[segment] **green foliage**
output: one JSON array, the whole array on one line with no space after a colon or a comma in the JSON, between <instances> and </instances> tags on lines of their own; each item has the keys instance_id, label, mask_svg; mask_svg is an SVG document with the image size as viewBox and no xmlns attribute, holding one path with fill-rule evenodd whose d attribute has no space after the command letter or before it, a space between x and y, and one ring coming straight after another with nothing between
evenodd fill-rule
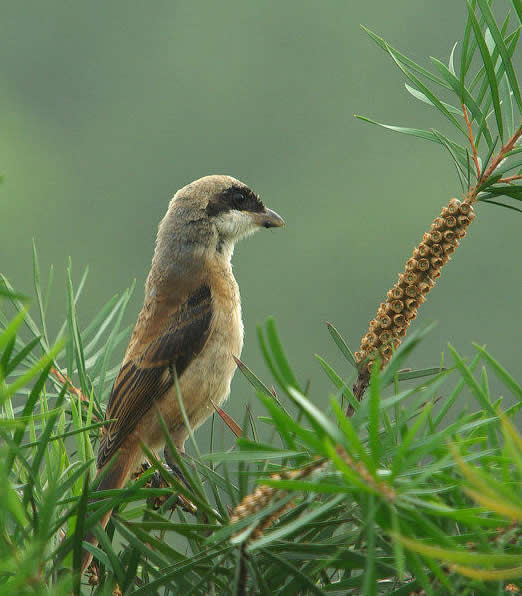
<instances>
[{"instance_id":1,"label":"green foliage","mask_svg":"<svg viewBox=\"0 0 522 596\"><path fill-rule=\"evenodd\" d=\"M384 124L363 116L357 118L396 132L429 140L443 146L453 159L464 193L482 201L521 211L517 206L492 200L502 195L518 201L522 200L522 186L518 183L522 177L522 164L520 143L522 103L518 82L512 60L520 35L519 23L509 34L509 14L500 28L497 23L488 0L467 0L468 15L463 40L454 44L447 65L435 58L430 58L437 74L426 69L403 54L367 28L362 27L374 41L389 55L408 81L405 88L414 98L435 108L459 134L459 140L451 139L435 128L427 130ZM459 73L455 66L456 47L460 48ZM521 16L520 0L512 0L516 13ZM447 96L458 105L443 100Z\"/></svg>"},{"instance_id":2,"label":"green foliage","mask_svg":"<svg viewBox=\"0 0 522 596\"><path fill-rule=\"evenodd\" d=\"M99 501L89 502L89 487L94 474L93 457L109 385L117 370L110 368L110 352L128 333L118 331L129 292L110 300L83 331L78 323L77 306L85 275L75 291L69 268L67 279L68 313L57 341L50 340L45 319L45 306L35 250L35 290L41 322L39 327L28 312L27 304L3 279L0 343L1 460L5 481L0 488L0 593L62 594L92 590L78 572L84 534L110 507L116 510L106 532L98 531L100 546L88 546L97 561L97 594L110 594L117 584L126 594L159 593L223 593L300 594L304 593L405 594L422 588L429 594L465 593L492 594L522 575L522 440L512 420L522 405L521 385L480 345L470 363L451 346L452 364L449 368L405 369L405 362L427 331L409 336L383 371L373 370L368 397L359 404L349 390L355 373L347 343L332 325L327 326L347 366L338 372L323 358L318 359L333 385L330 411L322 413L303 392L272 318L259 332L266 360L286 398L281 398L240 361L238 365L269 414L265 417L245 419L242 436L232 451L199 454L189 461L174 454L193 490L180 483L151 452L145 450L152 467L126 489L102 491ZM255 502L255 486L261 484L274 490L268 504L230 525L231 510L250 494L248 502ZM515 405L502 409L502 398L493 400L488 372L515 398ZM465 387L475 396L478 409L455 411L456 421L446 424L449 411L455 410ZM172 507L180 493L198 508L196 516ZM144 488L156 468L168 484L168 488ZM357 408L352 419L343 414L347 400ZM157 511L148 506L156 496L165 502ZM75 385L64 383L65 372ZM25 340L24 325L31 335Z\"/></svg>"},{"instance_id":3,"label":"green foliage","mask_svg":"<svg viewBox=\"0 0 522 596\"><path fill-rule=\"evenodd\" d=\"M277 388L260 379L243 361L237 363L268 415L257 418L246 412L242 434L230 451L202 454L192 433L194 458L174 456L191 490L144 447L152 467L122 490L103 490L95 503L90 499L95 470L94 455L109 392L118 368L112 358L114 349L129 337L121 322L133 288L109 300L87 326L80 325L77 306L88 275L86 271L75 288L70 264L66 276L67 313L56 337L51 337L46 315L51 293L52 268L45 288L34 249L35 308L40 322L31 316L27 297L15 292L5 277L0 279L0 453L0 594L111 594L117 586L124 594L388 594L397 596L423 590L427 594L502 594L506 584L522 578L522 441L514 420L522 405L522 390L516 379L483 346L475 346L470 360L450 345L451 365L412 370L404 367L429 328L411 335L399 348L383 371L374 366L366 398L360 404L350 390L356 373L353 354L337 329L328 323L328 330L346 365L338 371L322 356L316 356L333 387L329 411L321 412L294 371L273 318L258 330L260 347ZM480 156L436 130L386 127L441 144L451 154L466 189L475 184L479 200L489 201L502 194L519 201L522 197L513 173L521 166L522 148L515 142L495 165L494 151L502 151L520 128L521 97L512 62L521 27L509 32L509 18L499 28L486 0L470 1L459 61L454 46L447 65L433 58L436 75L420 66L369 31L407 78L410 95L434 108L469 141L468 114L474 133L470 147L482 152ZM82 547L94 553L97 572L90 585L78 574ZM115 511L105 532L96 528L100 546L87 545L82 538L110 508ZM195 516L177 505L179 494L198 507ZM168 488L145 486L157 470ZM457 106L432 91L434 85L446 95L457 95ZM472 408L459 407L465 390L473 397ZM509 407L494 387L500 386L515 402ZM512 0L519 21L522 13L519 0ZM348 404L355 410L351 418L344 415ZM158 510L151 505L156 497L163 499Z\"/></svg>"}]
</instances>

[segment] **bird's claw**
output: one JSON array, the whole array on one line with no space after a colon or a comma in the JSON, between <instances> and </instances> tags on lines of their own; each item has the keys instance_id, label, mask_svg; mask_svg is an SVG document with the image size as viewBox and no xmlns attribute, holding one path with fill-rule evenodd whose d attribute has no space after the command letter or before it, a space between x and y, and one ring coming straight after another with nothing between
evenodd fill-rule
<instances>
[{"instance_id":1,"label":"bird's claw","mask_svg":"<svg viewBox=\"0 0 522 596\"><path fill-rule=\"evenodd\" d=\"M197 513L197 508L192 502L182 495L178 494L176 499L169 509L173 510L179 506L186 512L193 514ZM155 470L144 486L147 488L171 488L157 469ZM169 499L169 495L161 495L147 498L147 505L155 510L160 509ZM180 480L187 488L191 488L188 482L184 479L183 475L176 465L174 469L164 463L163 465L167 472ZM148 470L151 466L148 462L144 462L134 475L134 478L138 478Z\"/></svg>"}]
</instances>

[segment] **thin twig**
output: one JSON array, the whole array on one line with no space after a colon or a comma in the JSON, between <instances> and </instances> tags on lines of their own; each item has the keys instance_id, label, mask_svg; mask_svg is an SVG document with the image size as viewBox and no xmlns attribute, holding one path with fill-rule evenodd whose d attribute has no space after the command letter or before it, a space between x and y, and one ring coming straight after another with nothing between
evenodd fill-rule
<instances>
[{"instance_id":1,"label":"thin twig","mask_svg":"<svg viewBox=\"0 0 522 596\"><path fill-rule=\"evenodd\" d=\"M477 173L477 178L481 177L480 176L480 168L477 149L474 140L471 122L468 117L466 108L464 104L462 104L463 113L465 121L467 126L468 132L468 138L472 149L473 157L473 161L474 161Z\"/></svg>"},{"instance_id":2,"label":"thin twig","mask_svg":"<svg viewBox=\"0 0 522 596\"><path fill-rule=\"evenodd\" d=\"M66 385L68 390L77 397L78 397L83 401L89 403L89 399L81 392L81 390L74 386L71 381L56 368L51 366L50 374L54 376L56 380L64 385Z\"/></svg>"},{"instance_id":3,"label":"thin twig","mask_svg":"<svg viewBox=\"0 0 522 596\"><path fill-rule=\"evenodd\" d=\"M65 376L55 367L51 367L50 374L60 383L66 386L70 393L71 393L87 404L90 404L90 399L86 397L81 390L73 385L70 379ZM99 422L100 420L93 411L92 417L94 421Z\"/></svg>"},{"instance_id":4,"label":"thin twig","mask_svg":"<svg viewBox=\"0 0 522 596\"><path fill-rule=\"evenodd\" d=\"M516 180L522 180L522 175L515 175L510 177L504 178L502 178L497 181L499 183L505 183L507 184L512 182Z\"/></svg>"},{"instance_id":5,"label":"thin twig","mask_svg":"<svg viewBox=\"0 0 522 596\"><path fill-rule=\"evenodd\" d=\"M237 590L236 592L237 596L246 596L247 590L248 572L246 562L245 544L242 544L240 549L239 560L239 573L237 586Z\"/></svg>"},{"instance_id":6,"label":"thin twig","mask_svg":"<svg viewBox=\"0 0 522 596\"><path fill-rule=\"evenodd\" d=\"M487 180L488 180L496 169L505 158L507 153L513 149L519 139L522 135L522 125L517 130L504 146L501 149L497 155L492 161L490 165L468 194L466 200L469 202L473 202L476 198L480 186Z\"/></svg>"}]
</instances>

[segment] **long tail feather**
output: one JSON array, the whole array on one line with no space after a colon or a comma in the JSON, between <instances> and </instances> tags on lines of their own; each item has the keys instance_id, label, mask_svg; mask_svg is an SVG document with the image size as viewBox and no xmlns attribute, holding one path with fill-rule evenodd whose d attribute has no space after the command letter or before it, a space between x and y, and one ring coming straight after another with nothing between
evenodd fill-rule
<instances>
[{"instance_id":1,"label":"long tail feather","mask_svg":"<svg viewBox=\"0 0 522 596\"><path fill-rule=\"evenodd\" d=\"M126 482L131 471L134 458L123 457L121 453L117 455L116 459L109 462L106 467L109 468L105 473L105 467L98 471L98 475L104 475L95 492L106 490L122 488ZM81 572L83 573L90 564L93 557L91 553L84 549L82 559ZM97 546L98 540L93 532L89 530L84 540L94 546ZM112 508L98 522L104 530L112 513ZM96 501L96 495L92 500Z\"/></svg>"}]
</instances>

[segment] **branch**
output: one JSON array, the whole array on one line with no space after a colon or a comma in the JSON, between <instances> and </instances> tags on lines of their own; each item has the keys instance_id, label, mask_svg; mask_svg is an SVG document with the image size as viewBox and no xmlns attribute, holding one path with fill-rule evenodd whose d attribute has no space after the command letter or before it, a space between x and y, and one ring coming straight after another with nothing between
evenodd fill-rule
<instances>
[{"instance_id":1,"label":"branch","mask_svg":"<svg viewBox=\"0 0 522 596\"><path fill-rule=\"evenodd\" d=\"M463 113L465 121L467 126L468 132L468 137L472 151L473 159L475 166L477 174L477 180L480 176L480 166L478 158L478 154L476 146L474 140L472 126L467 114L467 110L464 104L462 104Z\"/></svg>"},{"instance_id":2,"label":"branch","mask_svg":"<svg viewBox=\"0 0 522 596\"><path fill-rule=\"evenodd\" d=\"M50 374L60 383L66 386L69 392L80 399L83 403L90 404L90 399L83 394L81 390L73 385L70 379L63 375L57 368L53 366L50 370ZM93 411L93 418L96 422L100 422L100 420Z\"/></svg>"}]
</instances>

